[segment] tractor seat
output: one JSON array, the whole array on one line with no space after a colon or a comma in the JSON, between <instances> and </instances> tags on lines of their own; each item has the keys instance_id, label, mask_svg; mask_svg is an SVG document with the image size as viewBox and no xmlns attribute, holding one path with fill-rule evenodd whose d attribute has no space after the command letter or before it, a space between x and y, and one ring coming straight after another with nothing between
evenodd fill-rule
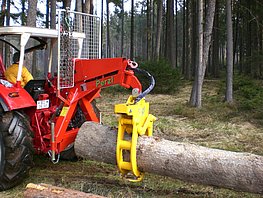
<instances>
[{"instance_id":1,"label":"tractor seat","mask_svg":"<svg viewBox=\"0 0 263 198\"><path fill-rule=\"evenodd\" d=\"M44 93L44 88L46 80L30 80L25 86L24 88L32 97L35 101L37 100L39 95Z\"/></svg>"}]
</instances>

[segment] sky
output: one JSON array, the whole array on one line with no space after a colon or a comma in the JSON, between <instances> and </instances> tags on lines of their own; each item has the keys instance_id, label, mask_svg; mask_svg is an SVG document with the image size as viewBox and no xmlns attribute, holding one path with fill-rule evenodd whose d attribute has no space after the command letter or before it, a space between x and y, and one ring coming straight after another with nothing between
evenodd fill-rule
<instances>
[{"instance_id":1,"label":"sky","mask_svg":"<svg viewBox=\"0 0 263 198\"><path fill-rule=\"evenodd\" d=\"M14 0L14 5L16 6L11 5L11 12L13 13L22 11L21 10L21 6L20 4L21 0ZM94 10L96 15L101 16L101 0L94 0ZM42 11L41 12L45 14L46 12L46 0L39 0L38 3L38 9ZM124 4L124 10L126 11L130 10L130 4L131 4L130 0L126 0ZM115 8L113 3L111 3L109 4L110 8L110 11L113 12ZM75 1L77 0L72 0L71 9L72 10L76 9L75 8ZM106 0L102 0L104 1L104 13L106 10ZM11 20L11 25L19 25L12 21ZM135 4L138 1L140 0L135 0ZM2 0L0 0L0 5L2 2Z\"/></svg>"}]
</instances>

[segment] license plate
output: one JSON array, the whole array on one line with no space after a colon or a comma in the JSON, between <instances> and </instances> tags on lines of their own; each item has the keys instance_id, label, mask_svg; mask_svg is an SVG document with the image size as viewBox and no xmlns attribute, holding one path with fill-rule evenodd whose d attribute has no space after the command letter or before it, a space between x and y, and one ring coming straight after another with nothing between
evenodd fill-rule
<instances>
[{"instance_id":1,"label":"license plate","mask_svg":"<svg viewBox=\"0 0 263 198\"><path fill-rule=\"evenodd\" d=\"M41 100L37 101L37 109L40 109L49 108L49 100Z\"/></svg>"}]
</instances>

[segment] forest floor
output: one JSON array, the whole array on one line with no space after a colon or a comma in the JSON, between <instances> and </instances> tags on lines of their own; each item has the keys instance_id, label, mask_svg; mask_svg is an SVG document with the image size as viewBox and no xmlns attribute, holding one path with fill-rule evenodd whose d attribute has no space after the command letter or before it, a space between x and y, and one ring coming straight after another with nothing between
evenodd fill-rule
<instances>
[{"instance_id":1,"label":"forest floor","mask_svg":"<svg viewBox=\"0 0 263 198\"><path fill-rule=\"evenodd\" d=\"M254 119L251 112L239 112L235 104L229 105L223 103L223 97L218 94L218 81L206 81L204 85L203 96L203 108L199 110L188 106L188 102L191 90L191 83L184 83L176 94L170 95L156 94L148 95L145 100L150 101L151 113L159 119L154 124L154 135L175 141L188 142L209 147L235 151L250 152L256 154L263 155L263 125L261 119ZM120 178L116 166L84 160L73 162L63 161L54 165L45 156L35 156L35 167L31 170L28 178L20 185L8 191L0 192L0 196L5 198L22 197L27 183L45 183L110 197L217 197L260 197L259 195L241 192L237 192L221 188L200 185L181 181L162 176L158 176L147 173L144 180L138 183L131 183ZM97 104L102 113L102 121L104 125L117 126L117 120L115 115L113 114L114 104L126 102L129 93L112 88L114 89L103 90L101 99L98 99Z\"/></svg>"}]
</instances>

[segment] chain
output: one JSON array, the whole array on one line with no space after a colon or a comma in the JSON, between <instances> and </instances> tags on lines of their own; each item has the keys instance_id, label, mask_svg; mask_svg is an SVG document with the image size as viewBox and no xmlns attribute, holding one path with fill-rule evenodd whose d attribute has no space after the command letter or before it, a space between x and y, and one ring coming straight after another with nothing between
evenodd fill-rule
<instances>
[{"instance_id":1,"label":"chain","mask_svg":"<svg viewBox=\"0 0 263 198\"><path fill-rule=\"evenodd\" d=\"M57 159L53 160L52 157L52 151L50 150L49 149L48 154L53 164L57 164L59 162L60 158L60 154L57 155Z\"/></svg>"}]
</instances>

